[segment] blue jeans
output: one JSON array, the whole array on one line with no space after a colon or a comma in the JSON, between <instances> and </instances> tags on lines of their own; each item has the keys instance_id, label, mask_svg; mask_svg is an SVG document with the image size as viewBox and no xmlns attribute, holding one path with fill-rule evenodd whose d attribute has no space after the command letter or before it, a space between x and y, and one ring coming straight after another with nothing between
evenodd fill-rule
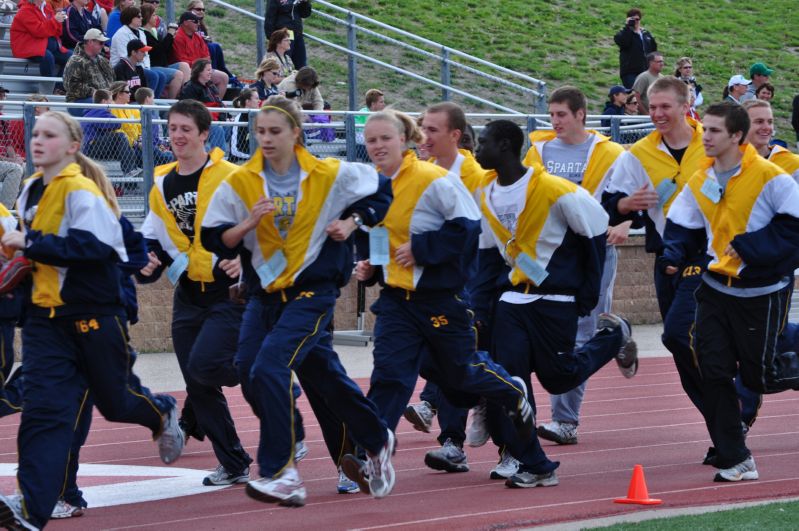
<instances>
[{"instance_id":1,"label":"blue jeans","mask_svg":"<svg viewBox=\"0 0 799 531\"><path fill-rule=\"evenodd\" d=\"M166 84L166 76L161 72L151 68L152 69L144 69L145 75L147 79L147 86L153 90L156 98L159 98Z\"/></svg>"},{"instance_id":2,"label":"blue jeans","mask_svg":"<svg viewBox=\"0 0 799 531\"><path fill-rule=\"evenodd\" d=\"M57 39L51 36L48 40L46 49L44 55L26 58L29 60L39 64L39 69L41 77L61 77L64 67L72 54L72 49L65 52L61 52ZM56 75L55 64L59 64L59 68Z\"/></svg>"}]
</instances>

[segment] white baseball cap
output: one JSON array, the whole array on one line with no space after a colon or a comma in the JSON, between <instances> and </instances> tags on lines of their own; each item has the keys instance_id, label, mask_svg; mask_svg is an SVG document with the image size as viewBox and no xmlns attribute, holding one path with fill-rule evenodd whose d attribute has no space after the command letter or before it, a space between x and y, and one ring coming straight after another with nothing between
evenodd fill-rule
<instances>
[{"instance_id":1,"label":"white baseball cap","mask_svg":"<svg viewBox=\"0 0 799 531\"><path fill-rule=\"evenodd\" d=\"M95 28L91 28L85 32L83 39L84 42L91 40L95 40L101 42L105 42L109 40L99 29Z\"/></svg>"},{"instance_id":2,"label":"white baseball cap","mask_svg":"<svg viewBox=\"0 0 799 531\"><path fill-rule=\"evenodd\" d=\"M747 85L751 84L751 80L746 79L743 75L735 75L730 78L728 83L728 87L732 87L735 85Z\"/></svg>"}]
</instances>

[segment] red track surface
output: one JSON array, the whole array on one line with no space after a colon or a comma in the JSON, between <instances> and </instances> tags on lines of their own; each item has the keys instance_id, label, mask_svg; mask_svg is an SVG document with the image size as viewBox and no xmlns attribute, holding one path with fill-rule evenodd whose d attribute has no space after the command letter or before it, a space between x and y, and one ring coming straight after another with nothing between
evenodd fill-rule
<instances>
[{"instance_id":1,"label":"red track surface","mask_svg":"<svg viewBox=\"0 0 799 531\"><path fill-rule=\"evenodd\" d=\"M625 496L634 463L643 464L651 497L664 499L662 507L682 507L799 496L799 395L792 393L768 396L748 440L760 470L760 481L731 484L712 483L713 469L699 464L709 442L703 422L682 391L670 358L643 359L638 377L625 381L613 366L606 367L590 381L583 407L578 446L559 447L544 443L550 458L561 461L559 487L511 490L487 477L496 460L496 450L490 446L468 450L471 471L463 474L448 474L428 470L423 463L424 453L437 446L434 436L413 431L404 420L398 428L399 447L394 460L398 480L394 492L387 499L375 500L363 494L343 495L335 494L336 472L321 440L320 431L306 401L301 401L310 453L298 467L308 490L308 504L302 509L288 509L256 502L245 496L243 486L159 501L89 509L84 517L51 522L50 529L167 529L171 531L217 529L476 529L533 526L653 509L611 503L614 498ZM156 448L143 428L108 423L95 413L95 425L80 458L83 463L161 466ZM253 456L258 440L258 423L237 388L228 393L239 434ZM208 444L192 440L176 466L212 470L217 463ZM14 462L18 416L0 421L1 462ZM538 388L536 396L540 406L539 421L548 418L548 399ZM106 484L108 478L78 478L81 485ZM12 482L8 479L1 490L8 492Z\"/></svg>"}]
</instances>

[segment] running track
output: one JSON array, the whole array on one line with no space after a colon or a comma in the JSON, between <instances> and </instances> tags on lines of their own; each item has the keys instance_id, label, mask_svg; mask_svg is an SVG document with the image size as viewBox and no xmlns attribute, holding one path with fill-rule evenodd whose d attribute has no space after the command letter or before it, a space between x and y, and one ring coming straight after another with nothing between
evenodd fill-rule
<instances>
[{"instance_id":1,"label":"running track","mask_svg":"<svg viewBox=\"0 0 799 531\"><path fill-rule=\"evenodd\" d=\"M640 371L634 380L624 380L613 365L604 368L589 382L577 446L559 447L544 442L550 457L561 461L559 487L509 490L500 482L487 479L497 457L492 445L468 450L471 471L463 474L448 474L427 470L422 461L425 452L438 446L432 434L417 433L403 420L398 429L399 446L394 461L398 479L393 495L380 501L361 494L341 495L335 493L336 474L321 439L319 429L304 397L299 404L305 414L309 456L298 465L308 490L308 504L302 509L290 509L260 503L245 497L243 485L157 501L90 508L84 517L51 522L49 528L62 530L111 529L159 529L198 531L208 529L477 529L526 527L653 509L613 504L611 499L625 495L634 463L643 464L651 497L663 498L663 507L672 508L799 496L799 396L795 392L768 396L748 440L756 459L761 480L736 484L712 483L713 469L699 464L709 441L700 417L683 394L671 358L643 358ZM161 466L155 446L143 428L107 423L96 412L93 429L81 456L81 464ZM240 437L253 456L258 438L258 423L237 388L228 393ZM176 467L210 471L217 465L208 443L192 440ZM0 420L0 463L15 462L15 438L19 416ZM79 484L126 492L124 482L144 479L139 477L80 476ZM539 420L548 420L548 400L538 387L536 397L541 406ZM0 487L6 494L14 487L13 477L0 477Z\"/></svg>"}]
</instances>

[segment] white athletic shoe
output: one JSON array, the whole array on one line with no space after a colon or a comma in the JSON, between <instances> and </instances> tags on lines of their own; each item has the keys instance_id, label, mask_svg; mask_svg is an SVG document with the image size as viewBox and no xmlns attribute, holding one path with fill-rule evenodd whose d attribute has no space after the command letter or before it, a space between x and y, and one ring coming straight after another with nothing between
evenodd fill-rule
<instances>
[{"instance_id":1,"label":"white athletic shoe","mask_svg":"<svg viewBox=\"0 0 799 531\"><path fill-rule=\"evenodd\" d=\"M307 456L309 450L306 444L302 441L295 442L295 452L294 459L295 463L299 463L303 458Z\"/></svg>"},{"instance_id":2,"label":"white athletic shoe","mask_svg":"<svg viewBox=\"0 0 799 531\"><path fill-rule=\"evenodd\" d=\"M240 473L230 473L221 463L214 471L203 479L203 485L208 486L221 486L245 483L249 482L249 467L247 467Z\"/></svg>"},{"instance_id":3,"label":"white athletic shoe","mask_svg":"<svg viewBox=\"0 0 799 531\"><path fill-rule=\"evenodd\" d=\"M289 506L300 507L305 505L306 495L306 490L296 468L291 467L284 470L280 475L275 478L262 478L248 482L245 489L247 495L252 498L261 501L269 503L276 503L283 506Z\"/></svg>"},{"instance_id":4,"label":"white athletic shoe","mask_svg":"<svg viewBox=\"0 0 799 531\"><path fill-rule=\"evenodd\" d=\"M60 519L83 516L84 512L84 508L72 505L62 499L59 499L56 504L52 512L51 517L53 519Z\"/></svg>"},{"instance_id":5,"label":"white athletic shoe","mask_svg":"<svg viewBox=\"0 0 799 531\"><path fill-rule=\"evenodd\" d=\"M466 442L469 447L480 447L486 444L490 437L486 420L486 403L484 399L481 399L480 403L475 407L470 410L469 421L466 431Z\"/></svg>"},{"instance_id":6,"label":"white athletic shoe","mask_svg":"<svg viewBox=\"0 0 799 531\"><path fill-rule=\"evenodd\" d=\"M18 495L6 496L0 495L0 527L11 530L18 530L39 531L39 528L30 523L23 515L22 504L22 498Z\"/></svg>"},{"instance_id":7,"label":"white athletic shoe","mask_svg":"<svg viewBox=\"0 0 799 531\"><path fill-rule=\"evenodd\" d=\"M538 426L537 433L540 438L554 442L561 445L566 445L577 444L578 440L577 435L577 425L571 423L552 421Z\"/></svg>"},{"instance_id":8,"label":"white athletic shoe","mask_svg":"<svg viewBox=\"0 0 799 531\"><path fill-rule=\"evenodd\" d=\"M427 401L422 401L416 404L409 404L404 411L404 418L409 421L416 430L426 433L429 433L432 427L432 422L436 415L436 411L432 407Z\"/></svg>"},{"instance_id":9,"label":"white athletic shoe","mask_svg":"<svg viewBox=\"0 0 799 531\"><path fill-rule=\"evenodd\" d=\"M375 455L368 457L366 463L366 474L370 492L374 498L381 498L387 496L393 489L395 482L395 472L391 462L391 459L395 449L396 440L392 430L387 430L387 440L383 448Z\"/></svg>"},{"instance_id":10,"label":"white athletic shoe","mask_svg":"<svg viewBox=\"0 0 799 531\"><path fill-rule=\"evenodd\" d=\"M503 450L501 454L500 460L490 473L490 479L508 479L517 473L520 463L520 462L513 457L507 450Z\"/></svg>"},{"instance_id":11,"label":"white athletic shoe","mask_svg":"<svg viewBox=\"0 0 799 531\"><path fill-rule=\"evenodd\" d=\"M178 422L178 411L176 405L168 413L164 414L162 431L157 440L158 447L161 460L166 464L174 463L180 456L183 450L185 443L184 434Z\"/></svg>"},{"instance_id":12,"label":"white athletic shoe","mask_svg":"<svg viewBox=\"0 0 799 531\"><path fill-rule=\"evenodd\" d=\"M751 454L747 459L729 468L720 470L714 477L714 481L719 482L735 482L745 480L757 480L759 475L756 469L755 462Z\"/></svg>"}]
</instances>

